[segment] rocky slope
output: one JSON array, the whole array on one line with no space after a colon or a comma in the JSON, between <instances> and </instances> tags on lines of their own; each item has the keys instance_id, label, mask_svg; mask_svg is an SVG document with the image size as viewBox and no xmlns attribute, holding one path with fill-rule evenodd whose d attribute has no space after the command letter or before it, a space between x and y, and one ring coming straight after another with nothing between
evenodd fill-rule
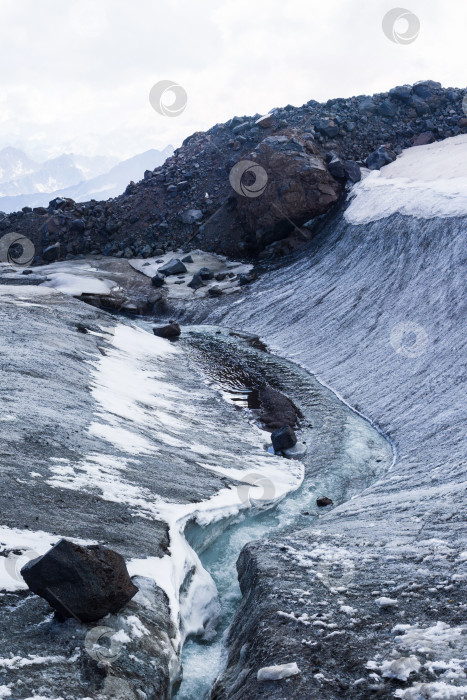
<instances>
[{"instance_id":1,"label":"rocky slope","mask_svg":"<svg viewBox=\"0 0 467 700\"><path fill-rule=\"evenodd\" d=\"M269 116L235 117L227 124L217 124L207 132L192 134L162 167L147 172L143 181L128 186L124 195L108 202L76 203L58 198L47 207L9 215L0 222L0 232L17 231L33 240L38 262L90 253L130 257L150 256L158 251L185 245L188 240L195 238L197 248L233 255L256 255L272 244L264 256L284 255L311 237L310 231L301 227L307 220L331 207L341 193L345 182L360 178L358 165L378 168L394 159L403 148L443 139L467 131L467 118L462 108L463 90L442 87L433 81L425 81L412 86L397 87L383 94L330 100L322 105L313 100L300 107L289 106L274 110ZM295 177L284 177L281 188L265 193L276 207L274 220L263 220L260 212L254 210L254 198L236 195L229 177L234 166L245 159L265 167L268 179L275 180L273 152L278 154L277 165L284 150L294 154L296 175L304 165L302 157L308 158L311 180L328 191L317 190L316 198L328 197L319 206L303 197Z\"/></svg>"}]
</instances>

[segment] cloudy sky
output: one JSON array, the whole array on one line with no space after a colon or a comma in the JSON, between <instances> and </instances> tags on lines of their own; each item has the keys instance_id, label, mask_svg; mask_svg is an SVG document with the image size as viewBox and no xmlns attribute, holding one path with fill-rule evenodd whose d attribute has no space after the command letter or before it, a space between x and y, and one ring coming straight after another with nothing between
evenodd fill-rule
<instances>
[{"instance_id":1,"label":"cloudy sky","mask_svg":"<svg viewBox=\"0 0 467 700\"><path fill-rule=\"evenodd\" d=\"M194 0L0 0L0 52L2 87L0 94L0 146L15 145L40 158L71 151L91 155L101 154L125 158L151 148L161 148L172 142L176 147L191 132L205 129L234 115L265 113L275 106L300 105L312 98L319 100L384 91L396 85L432 78L447 86L466 87L465 32L467 25L467 3L463 0L407 0L403 7L418 17L421 29L416 39L404 45L390 40L383 31L382 18L398 4L391 0ZM188 96L186 108L177 118L160 115L151 106L148 95L154 83L168 79L183 86ZM407 20L399 19L395 29L400 35L408 30Z\"/></svg>"}]
</instances>

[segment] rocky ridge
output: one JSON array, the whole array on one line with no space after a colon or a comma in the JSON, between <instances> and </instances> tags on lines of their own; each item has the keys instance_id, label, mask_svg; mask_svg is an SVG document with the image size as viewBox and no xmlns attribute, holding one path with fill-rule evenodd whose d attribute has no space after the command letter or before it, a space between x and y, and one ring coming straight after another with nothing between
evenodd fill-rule
<instances>
[{"instance_id":1,"label":"rocky ridge","mask_svg":"<svg viewBox=\"0 0 467 700\"><path fill-rule=\"evenodd\" d=\"M124 194L106 202L94 201L78 204L68 199L56 198L47 207L25 208L0 220L0 233L18 232L34 242L37 263L91 254L130 258L154 256L171 249L186 246L191 241L204 250L235 256L267 258L287 254L308 240L314 233L302 225L333 207L347 183L360 179L360 167L377 169L390 162L405 148L429 143L467 132L467 117L463 110L464 89L442 88L439 83L427 79L412 86L398 86L385 93L329 100L323 104L312 100L300 107L288 105L265 116L236 116L228 122L191 135L162 166L146 173L142 182L129 184ZM264 196L257 198L235 193L229 176L234 166L244 159L265 168L268 181ZM318 187L307 200L301 182L305 170L311 183ZM285 159L288 164L284 174L279 173Z\"/></svg>"}]
</instances>

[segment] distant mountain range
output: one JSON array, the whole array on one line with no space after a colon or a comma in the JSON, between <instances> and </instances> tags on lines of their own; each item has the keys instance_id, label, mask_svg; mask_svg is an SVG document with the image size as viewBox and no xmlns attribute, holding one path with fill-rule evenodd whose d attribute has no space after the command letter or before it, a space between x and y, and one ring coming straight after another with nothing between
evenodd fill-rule
<instances>
[{"instance_id":1,"label":"distant mountain range","mask_svg":"<svg viewBox=\"0 0 467 700\"><path fill-rule=\"evenodd\" d=\"M137 181L143 178L145 170L152 170L162 164L173 152L173 147L169 146L161 151L153 149L119 163L113 158L103 156L87 157L74 154L65 154L42 163L37 163L21 150L10 147L0 150L0 210L7 213L19 210L26 206L43 206L57 196L68 197L80 202L92 199L109 199L122 193L131 180Z\"/></svg>"}]
</instances>

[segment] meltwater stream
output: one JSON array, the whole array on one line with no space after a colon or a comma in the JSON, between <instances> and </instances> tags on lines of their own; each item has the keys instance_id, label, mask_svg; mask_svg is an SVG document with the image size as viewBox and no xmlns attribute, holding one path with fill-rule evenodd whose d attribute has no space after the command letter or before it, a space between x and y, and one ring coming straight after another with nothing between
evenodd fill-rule
<instances>
[{"instance_id":1,"label":"meltwater stream","mask_svg":"<svg viewBox=\"0 0 467 700\"><path fill-rule=\"evenodd\" d=\"M290 362L269 354L258 340L253 337L212 326L185 326L179 344L188 356L190 368L200 379L221 392L224 398L243 412L245 421L257 421L257 412L248 408L248 397L256 389L268 385L288 396L302 412L297 433L299 443L306 443L306 453L301 459L305 467L305 478L300 488L279 502L265 507L266 501L274 498L274 484L261 476L256 483L264 487L264 500L250 501L251 509L246 513L219 521L207 527L189 523L185 531L185 537L198 554L204 567L211 575L218 589L221 611L216 637L208 642L201 642L194 638L186 640L183 652L183 680L176 694L177 700L200 700L207 697L223 663L223 639L240 600L240 594L235 563L242 548L248 541L275 536L314 525L329 509L318 509L316 499L321 496L331 497L335 506L358 495L390 467L392 460L392 450L386 439L367 421L355 413L306 371ZM335 585L339 586L339 571L335 571ZM332 586L334 576L330 571L329 578ZM149 330L147 321L139 324ZM248 485L244 496L248 499Z\"/></svg>"}]
</instances>

